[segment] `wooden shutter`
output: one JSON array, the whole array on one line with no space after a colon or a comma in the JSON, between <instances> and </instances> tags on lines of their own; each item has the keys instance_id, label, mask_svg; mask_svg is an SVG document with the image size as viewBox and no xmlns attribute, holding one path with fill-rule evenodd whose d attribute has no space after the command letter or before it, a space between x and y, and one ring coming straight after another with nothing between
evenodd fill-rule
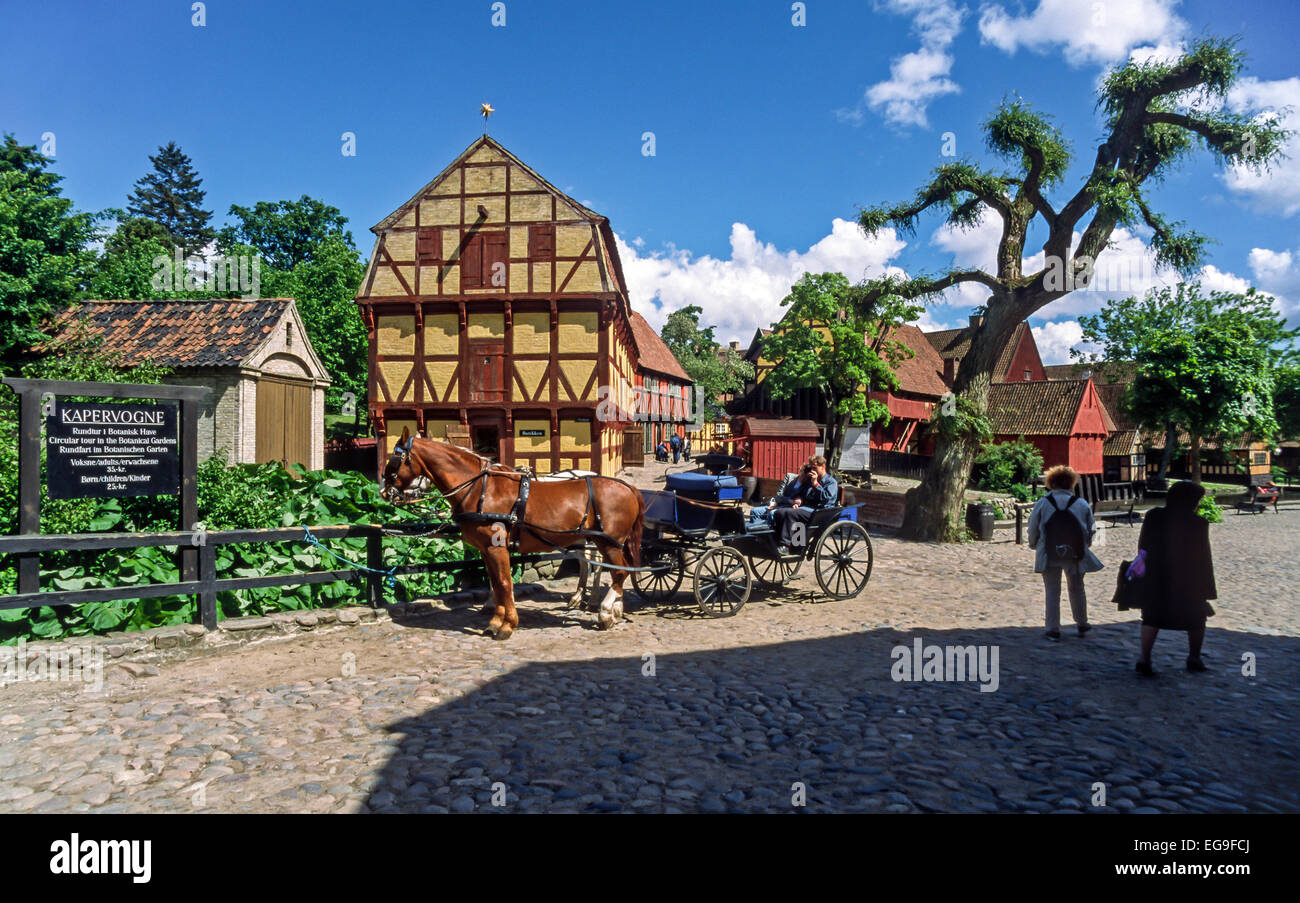
<instances>
[{"instance_id":1,"label":"wooden shutter","mask_svg":"<svg viewBox=\"0 0 1300 903\"><path fill-rule=\"evenodd\" d=\"M470 237L466 242L461 257L461 275L460 284L462 289L475 289L484 287L484 275L482 234L477 234Z\"/></svg>"},{"instance_id":2,"label":"wooden shutter","mask_svg":"<svg viewBox=\"0 0 1300 903\"><path fill-rule=\"evenodd\" d=\"M420 229L417 238L417 259L420 266L438 265L442 259L442 233L440 229Z\"/></svg>"},{"instance_id":3,"label":"wooden shutter","mask_svg":"<svg viewBox=\"0 0 1300 903\"><path fill-rule=\"evenodd\" d=\"M483 234L484 244L484 263L482 281L483 287L498 288L504 290L508 288L508 275L507 253L508 241L506 232L493 232Z\"/></svg>"},{"instance_id":4,"label":"wooden shutter","mask_svg":"<svg viewBox=\"0 0 1300 903\"><path fill-rule=\"evenodd\" d=\"M555 255L555 235L554 224L543 224L530 226L529 235L529 257L535 259L553 260Z\"/></svg>"}]
</instances>

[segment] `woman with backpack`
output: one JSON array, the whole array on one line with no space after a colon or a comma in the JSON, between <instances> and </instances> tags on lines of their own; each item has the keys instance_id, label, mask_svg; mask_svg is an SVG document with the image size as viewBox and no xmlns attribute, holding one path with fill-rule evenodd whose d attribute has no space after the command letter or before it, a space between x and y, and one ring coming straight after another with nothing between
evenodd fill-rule
<instances>
[{"instance_id":1,"label":"woman with backpack","mask_svg":"<svg viewBox=\"0 0 1300 903\"><path fill-rule=\"evenodd\" d=\"M1062 573L1066 576L1071 608L1079 636L1085 635L1091 627L1087 620L1087 605L1083 579L1084 574L1100 570L1104 566L1090 548L1095 529L1093 513L1087 501L1073 493L1079 481L1079 474L1067 465L1058 465L1048 470L1045 476L1048 493L1037 501L1030 515L1028 539L1029 545L1036 550L1035 572L1042 573L1045 587L1047 639L1060 640L1060 602Z\"/></svg>"},{"instance_id":2,"label":"woman with backpack","mask_svg":"<svg viewBox=\"0 0 1300 903\"><path fill-rule=\"evenodd\" d=\"M1209 536L1209 522L1196 512L1205 491L1200 484L1181 480L1169 489L1164 507L1151 510L1145 517L1139 540L1139 557L1128 573L1143 572L1141 644L1141 657L1136 666L1137 673L1149 677L1155 675L1151 665L1151 653L1159 629L1187 631L1189 652L1185 667L1194 672L1206 670L1200 654L1208 617L1215 613L1208 600L1217 598Z\"/></svg>"}]
</instances>

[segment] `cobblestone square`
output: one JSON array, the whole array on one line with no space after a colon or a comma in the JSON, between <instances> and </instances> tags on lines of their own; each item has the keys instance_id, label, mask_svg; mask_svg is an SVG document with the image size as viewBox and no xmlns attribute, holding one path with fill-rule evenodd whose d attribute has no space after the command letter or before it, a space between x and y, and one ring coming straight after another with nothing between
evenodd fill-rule
<instances>
[{"instance_id":1,"label":"cobblestone square","mask_svg":"<svg viewBox=\"0 0 1300 903\"><path fill-rule=\"evenodd\" d=\"M848 812L1300 812L1297 710L1300 639L1297 511L1276 514L1227 517L1211 530L1220 595L1206 641L1207 674L1184 670L1185 634L1163 634L1155 647L1156 680L1135 677L1138 621L1108 604L1120 560L1134 551L1137 528L1105 527L1096 548L1108 569L1088 579L1092 633L1079 639L1068 626L1059 644L1044 640L1042 588L1029 552L1000 530L994 543L928 546L875 535L875 570L865 593L847 602L824 602L806 573L784 592L756 592L736 618L705 620L687 603L648 609L629 596L629 620L600 633L591 614L565 610L565 580L521 604L521 628L507 644L482 636L487 617L474 607L269 641L220 656L190 658L135 676L111 666L101 692L53 682L16 684L0 689L0 812L650 812L797 811ZM977 681L895 681L893 649L922 644L986 647L997 652L997 688L985 693ZM1243 656L1254 659L1255 676L1243 676Z\"/></svg>"}]
</instances>

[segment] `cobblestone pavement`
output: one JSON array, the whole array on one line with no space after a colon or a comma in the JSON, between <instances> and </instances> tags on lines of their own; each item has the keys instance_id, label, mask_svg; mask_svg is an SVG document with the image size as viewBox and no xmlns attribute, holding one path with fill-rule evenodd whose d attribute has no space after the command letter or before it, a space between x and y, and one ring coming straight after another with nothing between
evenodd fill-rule
<instances>
[{"instance_id":1,"label":"cobblestone pavement","mask_svg":"<svg viewBox=\"0 0 1300 903\"><path fill-rule=\"evenodd\" d=\"M846 602L823 602L806 574L781 594L759 592L735 618L706 621L687 607L637 608L611 632L596 631L592 614L565 611L561 592L521 603L521 628L507 644L482 636L487 617L477 610L438 610L432 617L270 641L230 654L163 665L159 675L133 678L115 668L100 692L57 683L23 683L0 689L0 811L384 811L793 811L801 800L809 811L1239 812L1300 810L1298 745L1300 510L1279 515L1229 516L1212 530L1220 595L1206 643L1207 674L1184 671L1185 635L1167 634L1156 643L1156 680L1136 678L1137 624L1107 604L1119 559L1133 550L1137 529L1109 527L1098 550L1108 570L1089 578L1095 629L1084 639L1067 630L1058 645L1043 638L1041 588L1028 551L1007 541L942 547L876 537L876 569L864 595ZM979 682L898 682L891 678L893 648L923 644L988 646L998 651L997 689L982 693ZM1254 656L1256 676L1242 676L1242 656ZM1101 783L1107 805L1093 806Z\"/></svg>"}]
</instances>

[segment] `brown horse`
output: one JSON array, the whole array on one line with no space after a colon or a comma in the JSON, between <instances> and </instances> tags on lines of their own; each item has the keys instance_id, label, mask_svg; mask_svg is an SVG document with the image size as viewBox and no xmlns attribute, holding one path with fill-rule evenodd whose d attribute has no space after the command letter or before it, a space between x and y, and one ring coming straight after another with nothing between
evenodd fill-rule
<instances>
[{"instance_id":1,"label":"brown horse","mask_svg":"<svg viewBox=\"0 0 1300 903\"><path fill-rule=\"evenodd\" d=\"M403 494L433 486L448 500L465 542L481 552L497 607L488 629L498 640L508 639L519 624L514 602L508 544L516 530L519 553L549 552L594 541L606 562L617 567L638 566L645 504L640 492L625 482L607 477L554 481L533 481L522 522L514 526L498 518L512 513L520 493L522 474L447 442L412 437L405 427L384 470L381 496L394 502ZM612 584L600 606L597 624L606 630L623 616L623 587L628 571L612 570Z\"/></svg>"}]
</instances>

